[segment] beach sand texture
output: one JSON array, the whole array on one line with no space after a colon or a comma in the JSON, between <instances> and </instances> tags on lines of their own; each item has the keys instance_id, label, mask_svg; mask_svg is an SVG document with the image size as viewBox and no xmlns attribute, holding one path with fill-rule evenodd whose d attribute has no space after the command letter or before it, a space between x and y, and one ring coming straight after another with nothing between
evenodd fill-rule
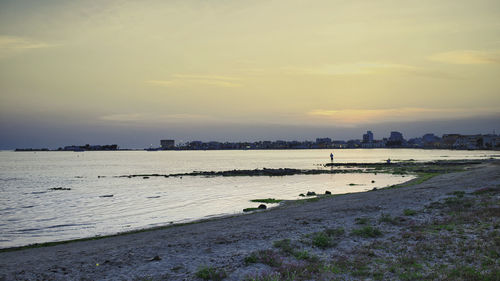
<instances>
[{"instance_id":1,"label":"beach sand texture","mask_svg":"<svg viewBox=\"0 0 500 281\"><path fill-rule=\"evenodd\" d=\"M383 213L394 217L402 214L407 209L422 210L432 202L442 200L457 191L463 191L467 194L480 188L498 188L500 184L500 163L496 161L486 161L463 172L439 175L423 183L411 186L385 189L368 192L348 194L325 198L312 203L292 202L275 209L259 212L148 231L93 240L76 242L47 247L25 249L0 253L0 280L197 280L196 273L202 265L224 270L227 275L226 280L240 280L272 268L261 263L244 263L245 257L258 250L273 249L273 241L288 239L292 241L302 241L309 234L331 228L344 228L346 233L335 247L324 249L305 244L299 246L325 260L331 260L333 256L347 255L356 247L373 242L374 238L349 235L350 231L359 226L359 218L366 218L385 233L376 240L381 243L390 242L400 226L377 223L377 220ZM413 224L424 223L435 218L436 213L423 212L405 219Z\"/></svg>"}]
</instances>

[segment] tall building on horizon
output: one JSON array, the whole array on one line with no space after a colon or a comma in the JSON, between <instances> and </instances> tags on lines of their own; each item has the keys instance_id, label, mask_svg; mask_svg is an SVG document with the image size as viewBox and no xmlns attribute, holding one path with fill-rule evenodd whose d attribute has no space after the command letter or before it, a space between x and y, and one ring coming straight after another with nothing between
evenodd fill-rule
<instances>
[{"instance_id":1,"label":"tall building on horizon","mask_svg":"<svg viewBox=\"0 0 500 281\"><path fill-rule=\"evenodd\" d=\"M165 140L161 140L160 143L161 148L165 150L168 149L173 149L175 146L175 140L171 140L167 139Z\"/></svg>"},{"instance_id":2,"label":"tall building on horizon","mask_svg":"<svg viewBox=\"0 0 500 281\"><path fill-rule=\"evenodd\" d=\"M365 134L363 134L363 143L372 143L374 139L373 134L371 131L367 131L367 133Z\"/></svg>"},{"instance_id":3,"label":"tall building on horizon","mask_svg":"<svg viewBox=\"0 0 500 281\"><path fill-rule=\"evenodd\" d=\"M404 140L403 135L403 134L397 131L392 131L390 134L389 141L396 142L402 142Z\"/></svg>"}]
</instances>

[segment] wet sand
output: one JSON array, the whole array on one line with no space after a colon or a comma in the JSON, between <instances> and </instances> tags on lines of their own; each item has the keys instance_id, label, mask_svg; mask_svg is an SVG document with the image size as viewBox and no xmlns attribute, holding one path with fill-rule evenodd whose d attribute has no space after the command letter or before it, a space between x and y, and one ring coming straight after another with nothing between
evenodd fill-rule
<instances>
[{"instance_id":1,"label":"wet sand","mask_svg":"<svg viewBox=\"0 0 500 281\"><path fill-rule=\"evenodd\" d=\"M375 218L385 214L396 216L406 209L421 209L433 202L438 201L448 196L451 192L462 191L468 193L479 188L500 187L500 161L486 161L482 164L475 165L463 172L443 174L417 185L335 196L322 199L316 202L292 202L276 209L137 233L39 248L32 248L0 253L0 280L143 280L197 280L195 275L201 266L207 266L223 270L228 274L226 280L241 280L250 275L270 269L265 264L246 264L243 260L253 252L273 248L273 241L284 239L299 240L306 235L329 228L341 227L348 230L356 226L356 218L364 217ZM327 258L372 239L348 236L334 248L325 250L312 247L307 249L322 258ZM390 239L391 235L385 235L382 239ZM422 220L429 219L421 216Z\"/></svg>"}]
</instances>

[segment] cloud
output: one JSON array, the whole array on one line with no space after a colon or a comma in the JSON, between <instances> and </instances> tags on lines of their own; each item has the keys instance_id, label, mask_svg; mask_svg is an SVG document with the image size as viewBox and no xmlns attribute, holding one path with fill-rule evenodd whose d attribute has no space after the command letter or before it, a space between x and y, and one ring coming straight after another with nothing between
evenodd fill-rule
<instances>
[{"instance_id":1,"label":"cloud","mask_svg":"<svg viewBox=\"0 0 500 281\"><path fill-rule=\"evenodd\" d=\"M327 64L320 66L312 68L303 68L291 67L282 69L287 73L292 74L299 74L322 75L359 75L379 73L382 71L393 69L412 69L413 67L405 65L393 64L388 63L370 62L359 62L355 63L335 64Z\"/></svg>"},{"instance_id":2,"label":"cloud","mask_svg":"<svg viewBox=\"0 0 500 281\"><path fill-rule=\"evenodd\" d=\"M352 126L360 124L372 124L388 122L409 122L420 121L445 120L483 116L499 116L500 108L417 108L398 108L396 109L354 109L332 110L319 109L313 110L307 113L308 117L329 122L333 122L337 125L344 126Z\"/></svg>"},{"instance_id":3,"label":"cloud","mask_svg":"<svg viewBox=\"0 0 500 281\"><path fill-rule=\"evenodd\" d=\"M446 73L415 66L402 64L398 64L386 62L358 62L354 63L332 64L326 64L316 67L307 68L295 67L291 67L283 68L282 71L287 74L294 75L320 75L329 76L352 75L363 75L396 74L421 76L433 78L443 78L447 79L452 78L460 78L453 75Z\"/></svg>"},{"instance_id":4,"label":"cloud","mask_svg":"<svg viewBox=\"0 0 500 281\"><path fill-rule=\"evenodd\" d=\"M178 74L173 74L169 80L149 80L145 83L161 86L170 87L181 87L197 85L211 86L228 88L232 88L244 86L240 83L241 79L239 78L230 76L212 75L200 75Z\"/></svg>"},{"instance_id":5,"label":"cloud","mask_svg":"<svg viewBox=\"0 0 500 281\"><path fill-rule=\"evenodd\" d=\"M182 113L180 114L166 114L144 113L124 113L122 114L113 114L101 116L98 119L102 121L110 121L114 123L124 123L131 124L129 123L142 124L164 124L187 123L197 123L214 122L221 121L214 117L209 115L187 114Z\"/></svg>"},{"instance_id":6,"label":"cloud","mask_svg":"<svg viewBox=\"0 0 500 281\"><path fill-rule=\"evenodd\" d=\"M55 45L43 42L21 37L7 36L0 35L0 58L9 57L9 56L35 49L47 48L55 46Z\"/></svg>"},{"instance_id":7,"label":"cloud","mask_svg":"<svg viewBox=\"0 0 500 281\"><path fill-rule=\"evenodd\" d=\"M463 64L467 65L474 64L500 64L500 51L485 51L463 50L455 50L457 51L452 51L440 53L435 54L429 57L430 60L436 61L444 63L455 64Z\"/></svg>"}]
</instances>

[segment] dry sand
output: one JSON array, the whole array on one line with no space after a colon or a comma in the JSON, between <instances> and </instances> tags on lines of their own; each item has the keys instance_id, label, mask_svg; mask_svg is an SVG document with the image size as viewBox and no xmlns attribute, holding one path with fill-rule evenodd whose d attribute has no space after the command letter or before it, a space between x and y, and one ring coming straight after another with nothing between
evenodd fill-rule
<instances>
[{"instance_id":1,"label":"dry sand","mask_svg":"<svg viewBox=\"0 0 500 281\"><path fill-rule=\"evenodd\" d=\"M143 280L196 280L195 272L203 265L224 269L228 275L227 280L240 280L249 274L264 270L267 266L260 264L247 265L242 261L253 251L272 248L273 241L287 238L298 241L304 235L329 228L342 227L347 230L355 228L355 219L361 217L377 218L383 213L395 216L402 213L406 209L420 209L432 202L442 199L451 192L458 191L468 192L480 188L500 186L500 164L496 161L490 161L483 164L477 165L463 172L440 175L418 185L336 196L309 203L290 203L272 210L155 230L94 240L76 242L48 247L26 249L0 253L0 280ZM345 251L354 245L364 243L368 238L353 237L348 236L334 249L325 251L311 247L310 251L322 257L327 257L340 251ZM390 239L390 235L386 235L384 239ZM155 255L161 259L155 260Z\"/></svg>"}]
</instances>

